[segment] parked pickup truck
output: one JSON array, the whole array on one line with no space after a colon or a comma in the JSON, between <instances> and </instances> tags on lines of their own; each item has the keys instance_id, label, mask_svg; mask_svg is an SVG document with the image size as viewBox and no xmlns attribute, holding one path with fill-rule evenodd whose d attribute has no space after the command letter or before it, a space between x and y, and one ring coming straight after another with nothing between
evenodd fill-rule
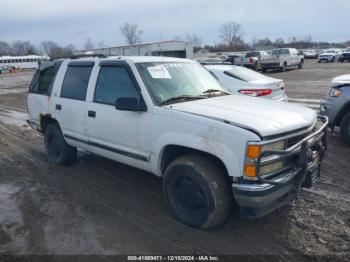
<instances>
[{"instance_id":1,"label":"parked pickup truck","mask_svg":"<svg viewBox=\"0 0 350 262\"><path fill-rule=\"evenodd\" d=\"M56 60L42 63L36 72L30 85L28 99L29 124L44 135L44 142L49 161L55 164L72 165L77 157L77 149L88 151L152 173L162 178L164 198L172 214L184 224L198 228L209 228L217 226L225 220L233 203L239 206L242 217L258 218L276 209L297 195L302 186L310 187L320 174L320 164L326 148L326 135L327 117L318 117L313 110L296 105L239 95L230 95L206 69L195 61L182 59L162 57L96 57L84 58Z\"/></svg>"},{"instance_id":2,"label":"parked pickup truck","mask_svg":"<svg viewBox=\"0 0 350 262\"><path fill-rule=\"evenodd\" d=\"M302 54L296 49L292 48L283 48L281 49L277 49L273 50L271 55L265 56L261 61L261 67L263 72L265 72L270 69L278 69L282 71L283 72L285 72L287 68L296 67L300 70L303 66L304 62L304 58Z\"/></svg>"},{"instance_id":3,"label":"parked pickup truck","mask_svg":"<svg viewBox=\"0 0 350 262\"><path fill-rule=\"evenodd\" d=\"M239 58L235 58L234 63L235 65L244 66L255 70L256 71L261 70L261 62L262 58L269 55L267 52L263 51L253 51L251 52L247 52L244 56L244 57Z\"/></svg>"}]
</instances>

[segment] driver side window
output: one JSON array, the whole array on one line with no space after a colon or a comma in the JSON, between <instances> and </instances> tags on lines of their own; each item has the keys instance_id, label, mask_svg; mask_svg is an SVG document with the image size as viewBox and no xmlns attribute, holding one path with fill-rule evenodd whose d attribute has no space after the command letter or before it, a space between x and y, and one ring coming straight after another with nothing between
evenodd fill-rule
<instances>
[{"instance_id":1,"label":"driver side window","mask_svg":"<svg viewBox=\"0 0 350 262\"><path fill-rule=\"evenodd\" d=\"M139 97L139 93L137 90L135 83L131 77L130 74L125 66L101 66L96 86L94 98L94 102L103 104L114 105L117 99L123 97Z\"/></svg>"}]
</instances>

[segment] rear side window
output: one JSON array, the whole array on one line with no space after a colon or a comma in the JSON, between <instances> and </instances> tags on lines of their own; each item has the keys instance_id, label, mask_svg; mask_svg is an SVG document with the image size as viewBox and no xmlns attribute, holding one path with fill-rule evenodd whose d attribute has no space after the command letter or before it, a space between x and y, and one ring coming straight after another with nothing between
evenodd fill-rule
<instances>
[{"instance_id":1,"label":"rear side window","mask_svg":"<svg viewBox=\"0 0 350 262\"><path fill-rule=\"evenodd\" d=\"M43 94L47 95L50 94L55 77L57 70L56 66L52 66L42 71L38 70L33 79L33 81L30 88L30 92L32 93Z\"/></svg>"},{"instance_id":2,"label":"rear side window","mask_svg":"<svg viewBox=\"0 0 350 262\"><path fill-rule=\"evenodd\" d=\"M264 75L252 70L242 67L235 67L230 70L224 71L224 74L237 79L248 82L257 80L266 79L270 79Z\"/></svg>"},{"instance_id":3,"label":"rear side window","mask_svg":"<svg viewBox=\"0 0 350 262\"><path fill-rule=\"evenodd\" d=\"M117 99L123 97L139 97L139 95L135 83L132 78L128 70L125 66L101 66L99 75L96 86L95 93L94 102L106 104L110 105L114 105Z\"/></svg>"},{"instance_id":4,"label":"rear side window","mask_svg":"<svg viewBox=\"0 0 350 262\"><path fill-rule=\"evenodd\" d=\"M89 81L92 69L92 66L68 66L63 83L61 93L61 97L66 98L80 100L85 100Z\"/></svg>"}]
</instances>

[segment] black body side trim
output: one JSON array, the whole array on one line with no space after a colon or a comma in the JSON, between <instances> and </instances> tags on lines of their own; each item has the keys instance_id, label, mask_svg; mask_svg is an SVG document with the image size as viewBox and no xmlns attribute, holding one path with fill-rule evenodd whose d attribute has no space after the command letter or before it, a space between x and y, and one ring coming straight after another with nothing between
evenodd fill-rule
<instances>
[{"instance_id":1,"label":"black body side trim","mask_svg":"<svg viewBox=\"0 0 350 262\"><path fill-rule=\"evenodd\" d=\"M79 142L88 144L88 142L89 141L85 140L79 138L73 137L69 135L65 135L64 133L64 137L68 138L69 139L74 140Z\"/></svg>"},{"instance_id":2,"label":"black body side trim","mask_svg":"<svg viewBox=\"0 0 350 262\"><path fill-rule=\"evenodd\" d=\"M81 139L69 135L65 135L63 136L67 138L73 140L100 148L104 150L112 152L126 156L132 158L146 162L150 162L149 161L148 157L144 157L144 156L132 153L119 149L104 145L94 142L88 141Z\"/></svg>"}]
</instances>

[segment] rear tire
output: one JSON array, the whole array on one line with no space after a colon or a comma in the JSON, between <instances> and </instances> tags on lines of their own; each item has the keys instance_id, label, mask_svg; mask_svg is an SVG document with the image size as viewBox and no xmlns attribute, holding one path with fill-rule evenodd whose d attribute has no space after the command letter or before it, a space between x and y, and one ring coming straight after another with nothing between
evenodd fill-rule
<instances>
[{"instance_id":1,"label":"rear tire","mask_svg":"<svg viewBox=\"0 0 350 262\"><path fill-rule=\"evenodd\" d=\"M46 127L44 140L45 144L45 148L48 156L48 160L52 163L65 166L72 165L75 161L77 157L77 149L67 144L58 125L56 124L51 124Z\"/></svg>"},{"instance_id":2,"label":"rear tire","mask_svg":"<svg viewBox=\"0 0 350 262\"><path fill-rule=\"evenodd\" d=\"M340 128L340 132L344 142L348 145L350 145L350 113L349 111L343 118L341 122Z\"/></svg>"},{"instance_id":3,"label":"rear tire","mask_svg":"<svg viewBox=\"0 0 350 262\"><path fill-rule=\"evenodd\" d=\"M163 181L163 192L167 205L177 220L191 227L205 229L212 228L217 226L224 222L227 217L230 210L232 197L228 182L222 171L210 158L204 156L191 154L182 156L170 163L166 169Z\"/></svg>"}]
</instances>

